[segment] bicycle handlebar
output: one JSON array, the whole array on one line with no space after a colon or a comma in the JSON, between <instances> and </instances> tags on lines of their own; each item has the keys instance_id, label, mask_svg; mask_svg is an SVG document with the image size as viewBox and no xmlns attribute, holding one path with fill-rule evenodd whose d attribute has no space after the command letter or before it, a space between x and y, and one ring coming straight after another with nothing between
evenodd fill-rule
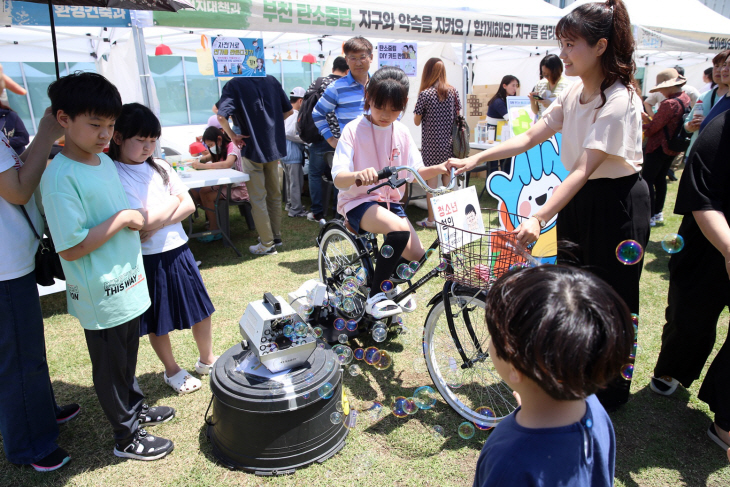
<instances>
[{"instance_id":1,"label":"bicycle handlebar","mask_svg":"<svg viewBox=\"0 0 730 487\"><path fill-rule=\"evenodd\" d=\"M453 190L456 185L457 180L455 176L456 168L451 168L450 173L450 184L447 186L439 186L436 188L431 188L427 183L420 175L418 171L408 166L388 166L377 172L378 180L387 179L389 180L379 184L367 191L369 193L373 190L385 185L389 185L394 188L406 183L405 179L397 180L397 172L404 170L414 174L414 181L418 183L426 192L437 195ZM362 185L362 181L358 178L355 183L358 187Z\"/></svg>"}]
</instances>

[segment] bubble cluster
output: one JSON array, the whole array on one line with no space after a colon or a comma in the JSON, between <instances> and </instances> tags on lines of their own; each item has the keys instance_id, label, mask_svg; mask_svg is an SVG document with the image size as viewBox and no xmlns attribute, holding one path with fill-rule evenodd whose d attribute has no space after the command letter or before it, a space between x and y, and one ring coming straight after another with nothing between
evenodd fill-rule
<instances>
[{"instance_id":1,"label":"bubble cluster","mask_svg":"<svg viewBox=\"0 0 730 487\"><path fill-rule=\"evenodd\" d=\"M308 326L303 322L297 322L294 326L294 333L295 333L297 337L304 337L307 335L308 331Z\"/></svg>"},{"instance_id":2,"label":"bubble cluster","mask_svg":"<svg viewBox=\"0 0 730 487\"><path fill-rule=\"evenodd\" d=\"M412 398L408 398L401 396L394 398L392 406L392 411L395 416L399 418L403 418L409 415L415 414L418 410L418 408L415 404Z\"/></svg>"},{"instance_id":3,"label":"bubble cluster","mask_svg":"<svg viewBox=\"0 0 730 487\"><path fill-rule=\"evenodd\" d=\"M389 258L393 256L394 252L394 249L389 245L383 245L380 250L381 255L385 258Z\"/></svg>"},{"instance_id":4,"label":"bubble cluster","mask_svg":"<svg viewBox=\"0 0 730 487\"><path fill-rule=\"evenodd\" d=\"M331 306L336 308L340 306L341 304L341 298L339 295L335 294L335 295L330 296L329 301Z\"/></svg>"},{"instance_id":5,"label":"bubble cluster","mask_svg":"<svg viewBox=\"0 0 730 487\"><path fill-rule=\"evenodd\" d=\"M364 358L365 362L372 365L380 360L380 352L377 348L373 347L369 347L365 349Z\"/></svg>"},{"instance_id":6,"label":"bubble cluster","mask_svg":"<svg viewBox=\"0 0 730 487\"><path fill-rule=\"evenodd\" d=\"M353 320L348 320L346 324L346 329L351 332L353 332L357 330L358 325L357 321Z\"/></svg>"},{"instance_id":7,"label":"bubble cluster","mask_svg":"<svg viewBox=\"0 0 730 487\"><path fill-rule=\"evenodd\" d=\"M634 369L634 365L632 364L625 364L621 369L621 375L624 379L629 380L631 380L633 376Z\"/></svg>"},{"instance_id":8,"label":"bubble cluster","mask_svg":"<svg viewBox=\"0 0 730 487\"><path fill-rule=\"evenodd\" d=\"M330 421L334 424L340 424L342 421L342 413L338 412L332 412L330 416Z\"/></svg>"},{"instance_id":9,"label":"bubble cluster","mask_svg":"<svg viewBox=\"0 0 730 487\"><path fill-rule=\"evenodd\" d=\"M358 280L354 277L350 276L343 279L341 288L340 290L343 296L347 298L353 296L357 291L359 287Z\"/></svg>"},{"instance_id":10,"label":"bubble cluster","mask_svg":"<svg viewBox=\"0 0 730 487\"><path fill-rule=\"evenodd\" d=\"M408 264L410 269L414 274L418 271L418 270L420 267L420 263L417 261L412 261Z\"/></svg>"},{"instance_id":11,"label":"bubble cluster","mask_svg":"<svg viewBox=\"0 0 730 487\"><path fill-rule=\"evenodd\" d=\"M673 233L664 237L661 242L661 245L664 250L665 251L670 254L674 254L680 252L684 247L684 238L678 234Z\"/></svg>"},{"instance_id":12,"label":"bubble cluster","mask_svg":"<svg viewBox=\"0 0 730 487\"><path fill-rule=\"evenodd\" d=\"M394 287L394 286L393 282L389 280L386 280L382 282L380 287L381 291L386 292L387 292L391 291Z\"/></svg>"},{"instance_id":13,"label":"bubble cluster","mask_svg":"<svg viewBox=\"0 0 730 487\"><path fill-rule=\"evenodd\" d=\"M371 333L373 340L379 343L385 341L388 332L386 327L383 322L376 322L372 328Z\"/></svg>"},{"instance_id":14,"label":"bubble cluster","mask_svg":"<svg viewBox=\"0 0 730 487\"><path fill-rule=\"evenodd\" d=\"M435 405L436 401L435 392L433 388L429 386L423 386L416 389L413 394L414 401L416 405L419 409L426 410L431 409Z\"/></svg>"},{"instance_id":15,"label":"bubble cluster","mask_svg":"<svg viewBox=\"0 0 730 487\"><path fill-rule=\"evenodd\" d=\"M474 412L486 418L497 418L494 412L491 408L484 406L480 406ZM494 426L494 422L489 420L479 420L474 422L474 424L479 430L486 431L492 429Z\"/></svg>"},{"instance_id":16,"label":"bubble cluster","mask_svg":"<svg viewBox=\"0 0 730 487\"><path fill-rule=\"evenodd\" d=\"M411 277L413 276L413 272L409 266L408 264L403 263L399 265L398 266L396 270L396 274L399 278L407 280L412 278Z\"/></svg>"},{"instance_id":17,"label":"bubble cluster","mask_svg":"<svg viewBox=\"0 0 730 487\"><path fill-rule=\"evenodd\" d=\"M290 337L292 336L294 332L294 328L292 325L288 324L286 325L285 325L283 329L283 333L285 337Z\"/></svg>"},{"instance_id":18,"label":"bubble cluster","mask_svg":"<svg viewBox=\"0 0 730 487\"><path fill-rule=\"evenodd\" d=\"M342 365L347 365L352 362L353 357L353 353L351 348L345 345L339 344L333 347L333 352L335 353L338 360Z\"/></svg>"},{"instance_id":19,"label":"bubble cluster","mask_svg":"<svg viewBox=\"0 0 730 487\"><path fill-rule=\"evenodd\" d=\"M642 247L636 240L625 240L616 246L616 257L623 265L634 265L641 261L644 252Z\"/></svg>"},{"instance_id":20,"label":"bubble cluster","mask_svg":"<svg viewBox=\"0 0 730 487\"><path fill-rule=\"evenodd\" d=\"M347 312L351 312L355 310L355 304L353 299L349 297L343 299L342 305L343 309Z\"/></svg>"},{"instance_id":21,"label":"bubble cluster","mask_svg":"<svg viewBox=\"0 0 730 487\"><path fill-rule=\"evenodd\" d=\"M372 364L376 369L380 370L384 370L388 368L392 365L392 357L388 352L384 350L379 351L380 356L379 360Z\"/></svg>"},{"instance_id":22,"label":"bubble cluster","mask_svg":"<svg viewBox=\"0 0 730 487\"><path fill-rule=\"evenodd\" d=\"M475 428L473 424L469 422L462 422L458 428L458 433L461 438L465 440L471 439L475 433Z\"/></svg>"},{"instance_id":23,"label":"bubble cluster","mask_svg":"<svg viewBox=\"0 0 730 487\"><path fill-rule=\"evenodd\" d=\"M334 387L331 383L327 382L321 386L318 390L318 394L320 398L325 399L329 399L333 396L334 392Z\"/></svg>"}]
</instances>

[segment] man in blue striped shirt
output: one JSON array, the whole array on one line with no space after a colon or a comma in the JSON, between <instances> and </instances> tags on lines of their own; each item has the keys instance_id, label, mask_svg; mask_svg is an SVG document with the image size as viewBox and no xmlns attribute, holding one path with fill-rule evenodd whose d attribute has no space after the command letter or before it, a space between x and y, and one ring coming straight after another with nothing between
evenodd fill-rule
<instances>
[{"instance_id":1,"label":"man in blue striped shirt","mask_svg":"<svg viewBox=\"0 0 730 487\"><path fill-rule=\"evenodd\" d=\"M372 52L373 48L372 44L365 38L358 36L350 39L344 44L343 48L349 71L348 75L335 81L328 86L312 112L312 118L325 141L311 144L309 148L309 186L312 203L308 219L315 221L319 221L325 218L329 203L323 201L324 188L322 183L322 175L330 171L325 159L325 154L332 151L336 148L338 140L333 134L327 121L326 114L334 112L341 130L345 125L363 113L365 92L364 87L370 77L368 73L373 56ZM335 199L338 192L335 188Z\"/></svg>"}]
</instances>

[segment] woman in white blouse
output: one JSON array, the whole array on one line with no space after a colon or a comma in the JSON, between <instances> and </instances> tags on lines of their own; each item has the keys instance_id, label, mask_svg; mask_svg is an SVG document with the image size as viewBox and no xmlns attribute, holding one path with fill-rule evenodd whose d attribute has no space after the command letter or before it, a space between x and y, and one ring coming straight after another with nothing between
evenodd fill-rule
<instances>
[{"instance_id":1,"label":"woman in white blouse","mask_svg":"<svg viewBox=\"0 0 730 487\"><path fill-rule=\"evenodd\" d=\"M650 207L648 189L640 174L642 163L641 100L632 87L635 65L633 60L634 42L628 12L621 0L609 0L604 3L593 3L581 5L559 21L556 31L567 76L580 76L580 81L573 84L560 94L535 125L525 133L510 139L496 147L463 160L451 159L449 164L464 173L482 162L515 156L546 140L560 130L563 134L560 157L569 174L540 209L523 221L516 231L520 244L527 245L536 241L542 228L558 213L557 225L558 241L574 243L578 248L570 250L579 262L608 282L623 298L632 313L639 313L639 282L643 260L633 265L625 265L616 258L617 245L626 240L635 240L644 248L649 238ZM599 397L608 410L628 401L630 380L613 382Z\"/></svg>"}]
</instances>

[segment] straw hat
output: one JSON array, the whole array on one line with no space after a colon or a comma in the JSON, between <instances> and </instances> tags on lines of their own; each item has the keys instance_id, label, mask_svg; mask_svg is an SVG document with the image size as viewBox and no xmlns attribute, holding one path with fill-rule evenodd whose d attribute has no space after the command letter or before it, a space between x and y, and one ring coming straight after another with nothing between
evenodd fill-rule
<instances>
[{"instance_id":1,"label":"straw hat","mask_svg":"<svg viewBox=\"0 0 730 487\"><path fill-rule=\"evenodd\" d=\"M686 78L683 76L678 74L677 70L673 68L668 68L659 72L656 79L657 85L649 91L653 93L661 89L676 86L683 86L686 82Z\"/></svg>"}]
</instances>

